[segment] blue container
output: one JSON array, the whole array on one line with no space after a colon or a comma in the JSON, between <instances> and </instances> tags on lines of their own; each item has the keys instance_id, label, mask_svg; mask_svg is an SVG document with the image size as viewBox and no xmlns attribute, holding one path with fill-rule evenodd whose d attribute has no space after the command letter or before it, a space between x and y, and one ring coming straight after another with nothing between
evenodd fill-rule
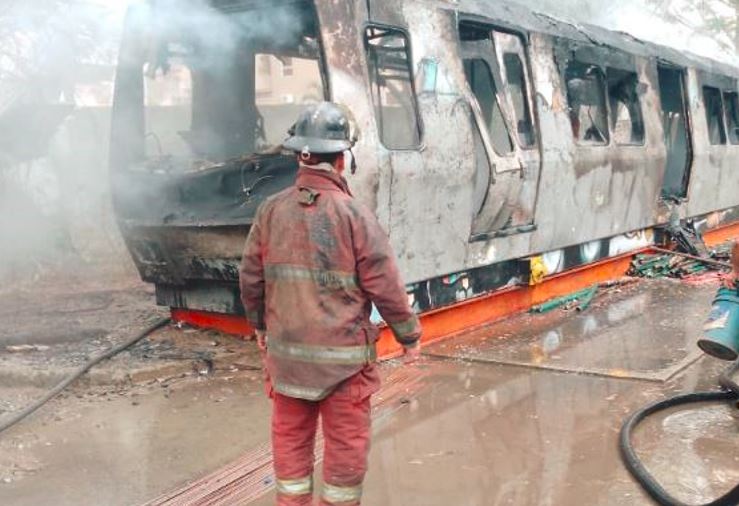
<instances>
[{"instance_id":1,"label":"blue container","mask_svg":"<svg viewBox=\"0 0 739 506\"><path fill-rule=\"evenodd\" d=\"M704 326L703 336L698 342L698 346L707 354L723 360L733 361L739 359L739 294L736 289L720 288L716 297L708 320Z\"/></svg>"}]
</instances>

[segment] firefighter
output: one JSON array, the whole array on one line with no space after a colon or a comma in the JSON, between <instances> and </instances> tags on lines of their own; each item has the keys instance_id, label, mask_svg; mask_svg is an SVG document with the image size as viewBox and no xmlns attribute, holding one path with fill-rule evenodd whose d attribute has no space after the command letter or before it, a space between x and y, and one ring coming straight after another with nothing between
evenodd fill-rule
<instances>
[{"instance_id":1,"label":"firefighter","mask_svg":"<svg viewBox=\"0 0 739 506\"><path fill-rule=\"evenodd\" d=\"M730 257L732 268L731 272L722 276L724 286L731 289L739 289L739 241L735 241L732 246Z\"/></svg>"},{"instance_id":2,"label":"firefighter","mask_svg":"<svg viewBox=\"0 0 739 506\"><path fill-rule=\"evenodd\" d=\"M407 363L419 358L421 327L411 307L387 237L372 213L354 200L344 176L345 161L354 143L349 113L336 104L325 102L308 108L298 119L283 147L298 154L299 170L294 186L266 200L258 211L246 243L240 271L240 290L248 321L256 330L257 341L264 353L268 392L273 402L272 439L278 506L312 505L314 448L317 425L320 416L325 444L320 505L359 506L370 441L370 396L379 389L380 379L375 365L377 329L369 320L373 302L403 348Z\"/></svg>"}]
</instances>

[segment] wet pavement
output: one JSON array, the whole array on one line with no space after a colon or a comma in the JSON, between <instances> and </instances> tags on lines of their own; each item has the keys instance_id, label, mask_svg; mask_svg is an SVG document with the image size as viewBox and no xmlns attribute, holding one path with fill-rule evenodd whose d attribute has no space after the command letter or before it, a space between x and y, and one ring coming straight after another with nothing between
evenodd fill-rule
<instances>
[{"instance_id":1,"label":"wet pavement","mask_svg":"<svg viewBox=\"0 0 739 506\"><path fill-rule=\"evenodd\" d=\"M727 364L695 354L695 343L716 287L695 287L667 281L642 282L603 294L583 313L559 310L543 315L523 315L426 349L428 357L414 368L425 378L405 400L377 420L363 504L395 506L573 505L651 504L618 460L617 436L623 419L640 406L674 393L715 389L716 378ZM148 389L107 400L72 396L49 405L42 414L0 436L0 469L5 458L28 468L4 484L0 475L0 505L137 505L225 465L268 439L269 405L262 395L258 372L241 371L230 376L223 372L211 378L183 380L164 391ZM704 502L739 483L739 410L723 405L708 405L667 413L647 422L637 433L634 442L648 467L667 489L687 501ZM259 506L274 504L272 495L252 503ZM383 366L386 376L398 365Z\"/></svg>"},{"instance_id":2,"label":"wet pavement","mask_svg":"<svg viewBox=\"0 0 739 506\"><path fill-rule=\"evenodd\" d=\"M584 313L556 311L545 315L523 315L426 349L431 358L421 367L431 369L427 383L413 398L407 410L377 424L363 502L368 505L408 506L571 505L577 504L600 505L651 504L621 464L616 440L623 420L641 406L671 394L716 388L716 379L726 364L695 353L695 343L716 287L695 287L667 281L637 283L604 295ZM635 443L650 470L668 489L687 501L704 501L723 493L739 482L739 410L718 405L672 412L648 421L636 434ZM266 506L273 503L271 497L255 504Z\"/></svg>"},{"instance_id":3,"label":"wet pavement","mask_svg":"<svg viewBox=\"0 0 739 506\"><path fill-rule=\"evenodd\" d=\"M232 376L226 375L210 378L172 380L167 387L138 386L120 392L97 389L77 390L65 399L54 401L31 419L0 435L0 504L11 506L71 505L118 506L142 504L156 496L208 471L224 465L263 441L268 432L269 406L262 393L260 372L240 372Z\"/></svg>"},{"instance_id":4,"label":"wet pavement","mask_svg":"<svg viewBox=\"0 0 739 506\"><path fill-rule=\"evenodd\" d=\"M715 294L715 287L693 286L666 280L627 285L602 295L591 309L583 312L573 311L569 317L563 320L559 312L541 316L521 316L475 332L454 341L435 345L425 350L426 354L438 357L455 358L479 362L514 365L566 372L575 372L610 377L640 379L660 382L667 380L703 355L694 343L707 314L706 308Z\"/></svg>"}]
</instances>

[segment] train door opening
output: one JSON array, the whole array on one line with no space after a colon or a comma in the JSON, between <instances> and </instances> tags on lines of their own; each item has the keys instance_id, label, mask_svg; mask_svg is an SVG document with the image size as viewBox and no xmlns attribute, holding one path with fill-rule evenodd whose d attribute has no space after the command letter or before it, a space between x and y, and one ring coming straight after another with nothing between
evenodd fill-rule
<instances>
[{"instance_id":1,"label":"train door opening","mask_svg":"<svg viewBox=\"0 0 739 506\"><path fill-rule=\"evenodd\" d=\"M687 197L692 159L692 153L690 133L690 121L688 116L685 74L684 69L659 64L658 69L659 87L667 156L662 191L662 199L670 201L680 201Z\"/></svg>"},{"instance_id":2,"label":"train door opening","mask_svg":"<svg viewBox=\"0 0 739 506\"><path fill-rule=\"evenodd\" d=\"M471 94L468 99L475 128L475 156L477 169L474 183L472 240L481 240L533 230L540 166L540 156L533 114L528 61L523 40L519 36L475 23L461 22L460 27L461 51L465 73Z\"/></svg>"}]
</instances>

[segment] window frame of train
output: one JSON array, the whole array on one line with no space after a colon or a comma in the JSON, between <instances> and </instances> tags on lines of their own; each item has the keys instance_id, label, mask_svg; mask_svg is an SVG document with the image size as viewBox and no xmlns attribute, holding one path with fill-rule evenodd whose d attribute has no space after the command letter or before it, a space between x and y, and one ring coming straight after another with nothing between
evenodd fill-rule
<instances>
[{"instance_id":1,"label":"window frame of train","mask_svg":"<svg viewBox=\"0 0 739 506\"><path fill-rule=\"evenodd\" d=\"M710 144L716 146L723 145L727 145L728 141L727 129L725 124L726 120L725 107L723 101L723 93L721 88L712 84L703 84L701 89L706 118L708 138ZM714 134L714 130L712 127L712 123L718 127Z\"/></svg>"},{"instance_id":2,"label":"window frame of train","mask_svg":"<svg viewBox=\"0 0 739 506\"><path fill-rule=\"evenodd\" d=\"M526 34L479 16L466 14L458 18L459 59L468 87L464 94L470 108L473 132L476 170L473 198L473 212L470 242L485 241L493 238L532 232L536 229L535 212L539 194L541 161L539 124L534 99L535 95ZM496 208L491 197L497 190L497 179L512 175L532 186L526 191L521 191L514 202L506 208L507 215ZM505 59L508 54L515 55L518 62L518 74L510 66L511 58ZM473 71L485 69L486 82L479 81ZM516 85L521 93L516 98ZM516 82L511 87L509 80Z\"/></svg>"},{"instance_id":3,"label":"window frame of train","mask_svg":"<svg viewBox=\"0 0 739 506\"><path fill-rule=\"evenodd\" d=\"M665 175L663 179L661 194L662 200L683 201L687 199L693 163L693 136L691 111L689 105L687 71L684 67L677 66L665 61L660 61L657 66L657 75L660 105L664 135L664 143L666 148ZM671 140L678 135L682 144L675 145Z\"/></svg>"},{"instance_id":4,"label":"window frame of train","mask_svg":"<svg viewBox=\"0 0 739 506\"><path fill-rule=\"evenodd\" d=\"M609 100L609 96L607 84L607 75L603 68L599 65L580 60L573 56L568 62L563 73L568 112L574 141L578 146L587 147L608 147L611 143ZM588 84L592 77L597 86L592 90L579 89L580 97L576 102L584 102L585 92L590 93L593 102L597 100L600 104L595 103L586 107L597 107L603 110L598 112L603 129L599 128L596 121L589 110L587 114L591 121L591 126L585 130L585 135L582 135L581 110L577 112L577 125L575 122L574 95L576 91L573 86L575 79L585 80ZM590 140L585 137L594 128L597 134L601 136L601 140ZM580 108L585 104L579 103Z\"/></svg>"},{"instance_id":5,"label":"window frame of train","mask_svg":"<svg viewBox=\"0 0 739 506\"><path fill-rule=\"evenodd\" d=\"M739 145L739 92L732 90L723 90L722 93L726 131L729 143L732 145Z\"/></svg>"},{"instance_id":6,"label":"window frame of train","mask_svg":"<svg viewBox=\"0 0 739 506\"><path fill-rule=\"evenodd\" d=\"M508 108L513 116L511 120L515 122L513 132L508 131L516 140L519 148L523 150L537 149L538 145L537 127L534 115L535 106L533 102L533 92L529 59L524 38L521 34L494 27L492 29L493 40L503 85L503 93L508 103ZM515 62L518 66L519 78L517 84L511 85L512 79L516 77L509 66L510 57L515 57ZM519 92L514 95L514 90Z\"/></svg>"},{"instance_id":7,"label":"window frame of train","mask_svg":"<svg viewBox=\"0 0 739 506\"><path fill-rule=\"evenodd\" d=\"M413 57L410 33L403 28L372 22L364 26L363 37L370 89L377 126L377 134L382 145L387 149L393 151L417 151L422 147L424 131L419 109L413 65ZM395 144L388 138L385 126L387 99L381 90L380 76L385 80L390 79L403 81L407 84L408 100L407 105L411 110L405 110L410 142ZM386 59L388 52L404 52L405 70L391 69L400 72L407 72L405 77L395 74L382 75L381 71L378 46L372 42L390 36L399 37L402 41L402 46L398 47L383 48L386 52Z\"/></svg>"},{"instance_id":8,"label":"window frame of train","mask_svg":"<svg viewBox=\"0 0 739 506\"><path fill-rule=\"evenodd\" d=\"M610 137L617 146L624 147L632 146L637 147L644 147L646 140L646 134L643 110L641 100L641 91L642 85L639 79L639 73L635 70L627 70L608 66L605 75L606 80ZM625 140L619 137L621 130L619 126L619 113L621 104L626 107L629 115L628 119L629 139Z\"/></svg>"},{"instance_id":9,"label":"window frame of train","mask_svg":"<svg viewBox=\"0 0 739 506\"><path fill-rule=\"evenodd\" d=\"M468 83L478 103L487 127L487 134L494 151L499 157L509 157L515 154L515 143L504 115L500 97L502 93L495 82L494 71L486 60L481 58L463 58L462 62ZM485 83L480 83L476 77L478 73L475 68L475 64L480 72L484 73L489 83L489 91L494 98L490 103L481 100L481 96L478 92L478 83L484 87ZM478 135L485 135L481 131Z\"/></svg>"}]
</instances>

